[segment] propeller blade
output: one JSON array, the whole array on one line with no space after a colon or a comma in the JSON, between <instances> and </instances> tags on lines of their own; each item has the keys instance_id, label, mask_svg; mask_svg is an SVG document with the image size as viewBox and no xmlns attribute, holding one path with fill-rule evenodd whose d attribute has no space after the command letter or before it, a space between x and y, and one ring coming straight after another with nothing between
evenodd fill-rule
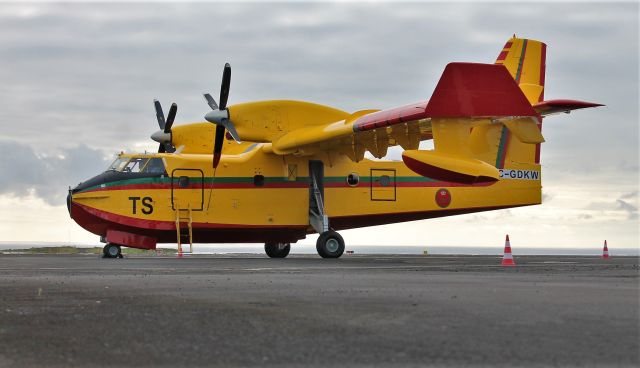
<instances>
[{"instance_id":1,"label":"propeller blade","mask_svg":"<svg viewBox=\"0 0 640 368\"><path fill-rule=\"evenodd\" d=\"M158 153L164 153L166 152L164 144L160 143L159 146Z\"/></svg>"},{"instance_id":2,"label":"propeller blade","mask_svg":"<svg viewBox=\"0 0 640 368\"><path fill-rule=\"evenodd\" d=\"M217 125L216 128L214 143L213 158L213 168L217 168L220 160L221 156L222 147L224 142L225 128L221 125Z\"/></svg>"},{"instance_id":3,"label":"propeller blade","mask_svg":"<svg viewBox=\"0 0 640 368\"><path fill-rule=\"evenodd\" d=\"M219 109L222 110L226 109L227 102L229 94L230 85L231 79L231 68L229 63L226 63L224 68L223 75L220 92L220 105Z\"/></svg>"},{"instance_id":4,"label":"propeller blade","mask_svg":"<svg viewBox=\"0 0 640 368\"><path fill-rule=\"evenodd\" d=\"M177 104L173 103L170 108L170 109L166 122L164 129L164 132L167 133L171 132L171 128L175 118L177 110Z\"/></svg>"},{"instance_id":5,"label":"propeller blade","mask_svg":"<svg viewBox=\"0 0 640 368\"><path fill-rule=\"evenodd\" d=\"M218 110L218 106L213 97L208 93L203 94L203 95L208 104L211 108L213 110Z\"/></svg>"},{"instance_id":6,"label":"propeller blade","mask_svg":"<svg viewBox=\"0 0 640 368\"><path fill-rule=\"evenodd\" d=\"M166 125L163 111L160 103L158 100L154 99L154 103L156 112L157 120L161 130L164 130L165 126Z\"/></svg>"}]
</instances>

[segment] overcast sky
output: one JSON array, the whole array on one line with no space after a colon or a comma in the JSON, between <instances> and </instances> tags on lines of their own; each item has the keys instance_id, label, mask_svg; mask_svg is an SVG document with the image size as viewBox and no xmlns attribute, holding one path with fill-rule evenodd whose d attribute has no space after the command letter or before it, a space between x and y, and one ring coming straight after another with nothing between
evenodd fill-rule
<instances>
[{"instance_id":1,"label":"overcast sky","mask_svg":"<svg viewBox=\"0 0 640 368\"><path fill-rule=\"evenodd\" d=\"M511 34L543 41L548 44L545 98L570 98L602 103L608 106L547 118L544 127L545 143L542 150L544 205L433 220L342 232L348 244L469 245L499 246L508 231L513 243L529 246L599 247L606 237L612 247L638 247L638 68L638 3L476 3L307 3L248 3L40 4L0 3L0 118L3 153L0 158L0 241L18 240L96 242L96 237L82 230L69 219L64 202L67 187L102 171L117 150L155 150L157 145L147 137L158 128L151 100L158 97L167 108L172 101L179 105L176 124L200 121L208 109L200 94L206 90L217 96L223 64L229 61L234 69L229 103L281 98L307 100L351 111L369 108L384 109L429 98L446 63L453 61L493 62Z\"/></svg>"}]
</instances>

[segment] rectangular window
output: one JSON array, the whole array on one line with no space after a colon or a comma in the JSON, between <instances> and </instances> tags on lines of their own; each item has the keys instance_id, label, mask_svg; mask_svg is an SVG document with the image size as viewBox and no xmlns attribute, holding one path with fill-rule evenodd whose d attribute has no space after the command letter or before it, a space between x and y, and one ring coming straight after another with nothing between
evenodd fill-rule
<instances>
[{"instance_id":1,"label":"rectangular window","mask_svg":"<svg viewBox=\"0 0 640 368\"><path fill-rule=\"evenodd\" d=\"M158 174L163 174L166 172L165 169L164 164L161 158L152 158L152 160L151 158L145 167L144 166L143 172L147 173Z\"/></svg>"},{"instance_id":2,"label":"rectangular window","mask_svg":"<svg viewBox=\"0 0 640 368\"><path fill-rule=\"evenodd\" d=\"M136 173L141 172L148 160L147 158L132 158L126 165L123 169L122 171L124 172L131 173Z\"/></svg>"}]
</instances>

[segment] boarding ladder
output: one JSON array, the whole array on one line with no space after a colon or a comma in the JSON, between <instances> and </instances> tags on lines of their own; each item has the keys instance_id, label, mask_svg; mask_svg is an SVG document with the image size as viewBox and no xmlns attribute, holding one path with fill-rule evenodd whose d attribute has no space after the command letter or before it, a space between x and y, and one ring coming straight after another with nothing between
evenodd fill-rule
<instances>
[{"instance_id":1,"label":"boarding ladder","mask_svg":"<svg viewBox=\"0 0 640 368\"><path fill-rule=\"evenodd\" d=\"M192 212L190 206L187 206L187 208L176 208L176 229L177 235L178 253L180 257L183 253L182 244L188 241L189 245L189 253L193 253L192 218ZM183 229L183 224L187 224L186 229ZM183 230L189 230L187 232Z\"/></svg>"}]
</instances>

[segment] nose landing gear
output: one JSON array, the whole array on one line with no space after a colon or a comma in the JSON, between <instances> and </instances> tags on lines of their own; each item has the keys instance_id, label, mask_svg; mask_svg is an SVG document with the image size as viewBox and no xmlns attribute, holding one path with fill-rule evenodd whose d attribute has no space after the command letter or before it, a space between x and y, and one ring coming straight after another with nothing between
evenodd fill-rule
<instances>
[{"instance_id":1,"label":"nose landing gear","mask_svg":"<svg viewBox=\"0 0 640 368\"><path fill-rule=\"evenodd\" d=\"M289 255L289 251L291 250L291 244L287 243L265 243L264 250L270 258L283 258Z\"/></svg>"},{"instance_id":2,"label":"nose landing gear","mask_svg":"<svg viewBox=\"0 0 640 368\"><path fill-rule=\"evenodd\" d=\"M104 246L103 251L103 258L123 258L121 250L121 246L113 243L108 243Z\"/></svg>"},{"instance_id":3,"label":"nose landing gear","mask_svg":"<svg viewBox=\"0 0 640 368\"><path fill-rule=\"evenodd\" d=\"M285 258L289 254L290 250L290 243L265 243L265 251L267 255L271 258Z\"/></svg>"}]
</instances>

